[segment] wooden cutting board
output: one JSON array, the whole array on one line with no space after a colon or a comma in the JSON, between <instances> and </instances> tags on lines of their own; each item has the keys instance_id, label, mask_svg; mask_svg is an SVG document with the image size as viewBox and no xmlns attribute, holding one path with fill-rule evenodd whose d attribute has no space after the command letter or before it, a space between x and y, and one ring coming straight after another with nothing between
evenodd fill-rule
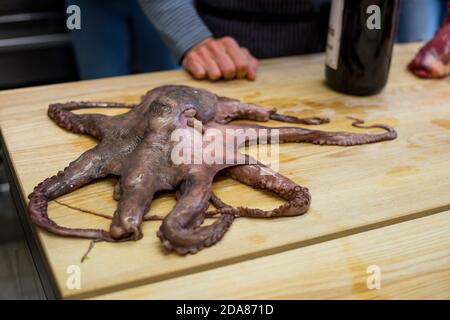
<instances>
[{"instance_id":1,"label":"wooden cutting board","mask_svg":"<svg viewBox=\"0 0 450 320\"><path fill-rule=\"evenodd\" d=\"M450 299L450 210L435 214L316 244L205 271L98 296L94 299L249 299ZM373 276L378 277L377 283Z\"/></svg>"},{"instance_id":2,"label":"wooden cutting board","mask_svg":"<svg viewBox=\"0 0 450 320\"><path fill-rule=\"evenodd\" d=\"M397 140L364 146L346 147L288 144L280 146L280 172L300 184L309 188L312 194L312 207L305 216L268 220L237 219L220 243L195 255L182 257L165 251L155 234L160 222L146 222L143 227L144 238L137 242L97 244L84 264L79 263L89 244L88 240L60 238L41 231L37 232L62 298L92 297L190 274L290 250L450 209L450 78L439 80L424 80L416 78L405 70L405 66L419 48L419 44L396 45L388 87L381 93L371 97L351 97L329 90L324 83L324 58L322 54L266 60L262 62L257 82L242 80L216 82L194 81L182 71L162 72L5 91L0 92L0 128L24 198L42 180L54 174L95 144L92 139L64 131L47 118L46 111L49 103L81 100L135 102L149 89L165 84L185 84L205 88L219 94L267 106L276 106L282 113L305 116L329 116L332 123L320 126L322 130L365 131L351 127L346 115L364 118L368 124L382 122L397 128L399 136ZM94 183L59 199L62 203L106 214L112 214L117 204L112 198L114 179ZM272 195L249 188L226 178L214 183L214 191L229 204L270 209L282 202ZM62 225L75 227L108 228L109 221L52 202L49 207L49 216ZM174 204L173 195L166 194L154 201L150 210L154 214L166 214ZM76 290L67 289L68 268L73 265L81 267L81 288ZM122 110L95 110L103 113L116 114ZM185 287L187 298L190 288Z\"/></svg>"}]
</instances>

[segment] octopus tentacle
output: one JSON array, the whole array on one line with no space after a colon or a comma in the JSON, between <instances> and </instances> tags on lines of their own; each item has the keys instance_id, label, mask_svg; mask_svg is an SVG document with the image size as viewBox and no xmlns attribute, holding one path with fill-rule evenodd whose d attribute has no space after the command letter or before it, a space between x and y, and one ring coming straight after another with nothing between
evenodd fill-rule
<instances>
[{"instance_id":1,"label":"octopus tentacle","mask_svg":"<svg viewBox=\"0 0 450 320\"><path fill-rule=\"evenodd\" d=\"M116 183L113 190L113 199L117 201L119 201L121 197L122 190L121 189L120 182L121 184L120 179L116 182Z\"/></svg>"},{"instance_id":2,"label":"octopus tentacle","mask_svg":"<svg viewBox=\"0 0 450 320\"><path fill-rule=\"evenodd\" d=\"M233 179L244 183L255 188L271 191L278 195L288 202L275 209L267 211L258 209L243 207L231 208L233 207L226 207L207 213L211 216L218 213L227 214L231 214L237 217L270 218L285 216L295 216L303 214L308 210L311 200L311 196L307 188L301 187L288 178L280 174L273 171L267 167L261 164L255 165L245 165L230 167L225 170Z\"/></svg>"},{"instance_id":3,"label":"octopus tentacle","mask_svg":"<svg viewBox=\"0 0 450 320\"><path fill-rule=\"evenodd\" d=\"M238 100L224 97L219 97L217 104L217 109L215 119L216 122L224 124L228 123L233 120L244 119L266 122L270 119L270 115L276 112L276 108L268 108L249 103L242 102Z\"/></svg>"},{"instance_id":4,"label":"octopus tentacle","mask_svg":"<svg viewBox=\"0 0 450 320\"><path fill-rule=\"evenodd\" d=\"M386 131L382 133L376 133L372 134L366 133L340 132L331 132L317 131L307 138L306 142L310 142L314 144L329 145L350 146L373 143L390 140L397 139L397 132L391 127L387 125L383 124L375 124L368 126L361 125L365 122L359 119L348 117L351 119L353 119L352 126L359 128L379 128Z\"/></svg>"},{"instance_id":5,"label":"octopus tentacle","mask_svg":"<svg viewBox=\"0 0 450 320\"><path fill-rule=\"evenodd\" d=\"M269 108L250 103L241 102L241 101L224 97L220 97L217 106L217 113L215 118L216 122L224 124L236 119L245 119L265 122L271 119L283 122L292 123L311 125L317 125L330 122L329 118L323 117L309 117L301 118L293 116L284 115L276 113L276 108Z\"/></svg>"},{"instance_id":6,"label":"octopus tentacle","mask_svg":"<svg viewBox=\"0 0 450 320\"><path fill-rule=\"evenodd\" d=\"M373 143L395 139L397 135L396 131L389 126L382 124L376 124L368 126L363 126L364 121L358 119L352 118L354 121L352 125L359 128L379 128L386 131L382 133L359 133L339 131L334 132L330 131L313 130L297 127L268 127L251 124L239 124L233 125L233 128L238 129L254 129L258 130L262 129L267 130L267 143L272 143L272 138L277 137L275 143L304 142L315 144L326 145L351 146ZM248 138L245 143L250 141Z\"/></svg>"},{"instance_id":7,"label":"octopus tentacle","mask_svg":"<svg viewBox=\"0 0 450 320\"><path fill-rule=\"evenodd\" d=\"M55 199L53 199L54 202L62 206L85 213L93 215L104 218L110 220L112 220L113 217L109 215L98 212L93 211L91 210L78 207L62 202Z\"/></svg>"},{"instance_id":8,"label":"octopus tentacle","mask_svg":"<svg viewBox=\"0 0 450 320\"><path fill-rule=\"evenodd\" d=\"M107 175L103 168L103 158L96 153L95 148L84 153L76 160L71 163L64 170L40 183L29 196L28 210L31 221L48 231L62 236L88 238L93 239L99 239L107 241L113 241L106 230L94 229L90 229L68 228L57 225L54 221L49 218L47 210L48 206L48 202L60 196L71 192L87 184L93 180Z\"/></svg>"},{"instance_id":9,"label":"octopus tentacle","mask_svg":"<svg viewBox=\"0 0 450 320\"><path fill-rule=\"evenodd\" d=\"M216 209L226 208L231 206L229 205L224 202L213 192L212 191L210 200Z\"/></svg>"},{"instance_id":10,"label":"octopus tentacle","mask_svg":"<svg viewBox=\"0 0 450 320\"><path fill-rule=\"evenodd\" d=\"M195 253L204 248L213 245L221 239L232 223L234 219L234 215L224 214L213 223L207 226L201 226L204 220L206 210L209 204L209 200L211 197L212 180L208 177L189 176L185 182L184 192L180 196L173 210L167 216L162 223L157 235L167 249L176 251L180 254ZM209 182L204 181L209 178Z\"/></svg>"},{"instance_id":11,"label":"octopus tentacle","mask_svg":"<svg viewBox=\"0 0 450 320\"><path fill-rule=\"evenodd\" d=\"M297 117L275 113L270 115L270 119L282 122L301 124L312 125L318 125L331 122L330 121L330 119L326 117L307 117L301 118Z\"/></svg>"},{"instance_id":12,"label":"octopus tentacle","mask_svg":"<svg viewBox=\"0 0 450 320\"><path fill-rule=\"evenodd\" d=\"M141 225L145 215L149 208L154 195L157 190L147 181L128 181L132 179L121 179L121 194L117 210L114 214L114 217L110 229L111 236L115 239L119 239L132 234L134 235L134 239L137 240L142 238Z\"/></svg>"},{"instance_id":13,"label":"octopus tentacle","mask_svg":"<svg viewBox=\"0 0 450 320\"><path fill-rule=\"evenodd\" d=\"M132 108L137 105L130 104L106 102L90 102L86 101L80 102L75 102L71 102L50 104L48 110L48 116L56 122L61 127L76 133L88 134L96 138L101 139L102 135L102 124L112 118L101 114L76 114L71 111L78 109L95 108Z\"/></svg>"},{"instance_id":14,"label":"octopus tentacle","mask_svg":"<svg viewBox=\"0 0 450 320\"><path fill-rule=\"evenodd\" d=\"M353 120L352 125L353 126L359 128L367 129L374 128L378 128L383 129L389 132L394 131L393 128L383 124L364 125L365 121L354 117L348 116L347 115L347 119Z\"/></svg>"},{"instance_id":15,"label":"octopus tentacle","mask_svg":"<svg viewBox=\"0 0 450 320\"><path fill-rule=\"evenodd\" d=\"M105 214L87 209L82 208L71 205L54 199L53 201L58 204L65 207L85 213L93 215L110 220L111 220L115 217L112 215ZM145 215L143 219L143 221L162 221L164 218L164 216L156 215Z\"/></svg>"}]
</instances>

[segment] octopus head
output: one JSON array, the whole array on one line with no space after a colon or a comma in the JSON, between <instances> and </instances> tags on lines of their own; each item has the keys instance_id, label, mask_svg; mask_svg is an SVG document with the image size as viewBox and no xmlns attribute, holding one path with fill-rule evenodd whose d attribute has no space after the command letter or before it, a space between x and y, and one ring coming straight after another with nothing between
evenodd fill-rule
<instances>
[{"instance_id":1,"label":"octopus head","mask_svg":"<svg viewBox=\"0 0 450 320\"><path fill-rule=\"evenodd\" d=\"M148 117L149 125L153 130L164 131L170 131L176 128L178 118L180 114L180 111L178 107L178 104L175 100L165 96L160 96L152 102L146 116Z\"/></svg>"}]
</instances>

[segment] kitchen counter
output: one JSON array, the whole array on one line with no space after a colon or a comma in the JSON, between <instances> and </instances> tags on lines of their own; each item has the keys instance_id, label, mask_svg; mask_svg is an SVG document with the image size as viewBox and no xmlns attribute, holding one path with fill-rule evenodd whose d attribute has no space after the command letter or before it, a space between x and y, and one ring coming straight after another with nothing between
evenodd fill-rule
<instances>
[{"instance_id":1,"label":"kitchen counter","mask_svg":"<svg viewBox=\"0 0 450 320\"><path fill-rule=\"evenodd\" d=\"M161 72L4 91L0 91L0 126L2 143L8 163L16 201L34 258L49 298L371 298L450 298L450 94L450 79L426 80L416 78L404 68L419 48L420 43L395 46L389 83L382 93L369 97L351 97L331 91L324 83L324 58L322 54L262 60L257 82L240 80L216 82L194 81L182 71ZM134 242L97 244L82 265L79 260L89 246L89 240L57 237L29 225L25 211L26 197L40 181L55 174L95 143L91 138L67 132L54 124L45 114L49 103L77 100L136 102L147 90L163 84L184 84L206 88L218 94L280 109L281 113L303 116L329 116L332 123L319 126L321 130L370 131L352 127L346 116L362 118L369 124L380 122L393 126L399 134L397 140L368 145L348 147L290 144L280 145L280 172L312 192L312 206L305 216L265 220L240 218L236 220L219 244L195 254L183 257L165 251L156 235L160 222L145 222L143 226L144 239ZM113 178L99 181L58 199L63 205L53 202L49 203L49 214L59 225L108 229L109 220L71 209L65 205L112 215L117 203L112 199ZM218 179L213 190L228 204L270 209L282 203L276 196L250 188L230 179ZM153 202L150 210L152 214L166 214L174 204L174 194L163 194ZM381 275L381 289L371 289L365 284L375 267ZM80 269L81 288L75 290L66 285L71 272ZM110 109L101 113L116 114L126 110Z\"/></svg>"}]
</instances>

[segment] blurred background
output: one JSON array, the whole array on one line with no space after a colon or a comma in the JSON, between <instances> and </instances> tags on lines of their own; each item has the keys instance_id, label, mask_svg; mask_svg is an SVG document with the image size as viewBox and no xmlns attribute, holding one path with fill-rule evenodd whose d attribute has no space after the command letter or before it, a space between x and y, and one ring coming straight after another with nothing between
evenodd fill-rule
<instances>
[{"instance_id":1,"label":"blurred background","mask_svg":"<svg viewBox=\"0 0 450 320\"><path fill-rule=\"evenodd\" d=\"M0 0L0 90L119 75L134 73L171 69L179 67L174 58L162 42L159 36L140 10L137 0L106 1L102 0L77 0L73 1L55 0ZM45 298L43 291L9 192L10 188L6 176L5 162L0 149L0 299L36 299ZM447 0L402 0L397 35L398 42L424 41L431 38L443 20L447 12ZM67 15L66 8L71 4L90 6L93 14L97 9L100 15L86 15L86 19L93 19L92 23L99 23L98 28L69 31L66 26ZM85 42L89 40L100 44L105 38L110 42L104 46L105 51L93 50ZM112 51L115 57L122 52L123 63L116 63L108 58ZM106 6L115 10L109 15L104 13L99 6ZM105 19L110 22L102 28L101 19ZM83 11L80 16L83 25ZM121 12L120 17L114 14Z\"/></svg>"},{"instance_id":2,"label":"blurred background","mask_svg":"<svg viewBox=\"0 0 450 320\"><path fill-rule=\"evenodd\" d=\"M66 18L64 1L58 0L42 0L38 1L28 0L0 0L0 89L14 88L34 85L76 80L78 79L75 59L71 45L68 31L66 27Z\"/></svg>"},{"instance_id":3,"label":"blurred background","mask_svg":"<svg viewBox=\"0 0 450 320\"><path fill-rule=\"evenodd\" d=\"M136 0L38 0L0 0L0 90L30 86L104 77L131 73L173 69L179 66L143 13ZM402 0L397 35L398 42L424 41L432 37L447 13L447 0ZM90 13L82 12L82 25L95 25L95 27L69 31L66 26L67 17L66 8L73 3ZM110 12L105 12L104 7L109 7ZM116 63L120 60L126 60L126 63Z\"/></svg>"}]
</instances>

